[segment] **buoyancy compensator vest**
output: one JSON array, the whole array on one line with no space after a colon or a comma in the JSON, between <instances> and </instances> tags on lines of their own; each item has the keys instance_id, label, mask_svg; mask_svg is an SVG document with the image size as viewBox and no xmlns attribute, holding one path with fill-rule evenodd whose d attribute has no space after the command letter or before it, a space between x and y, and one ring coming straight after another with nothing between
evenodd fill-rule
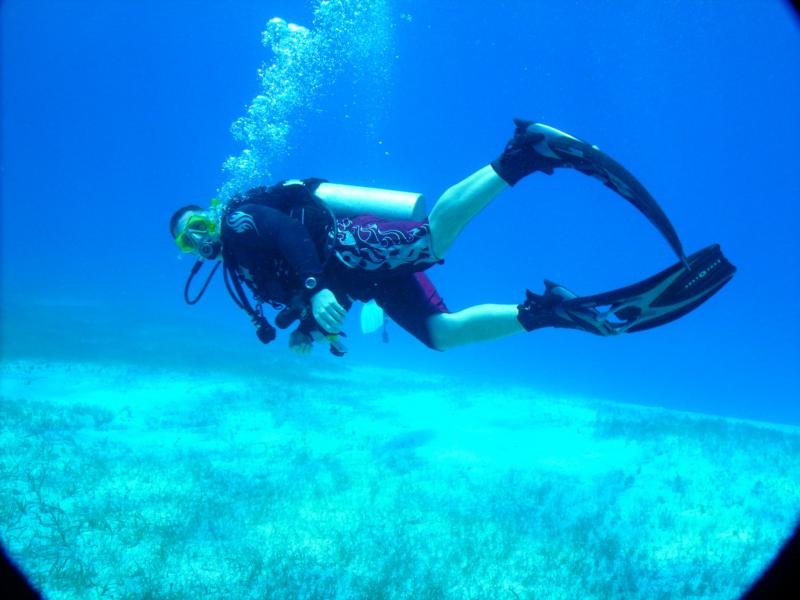
<instances>
[{"instance_id":1,"label":"buoyancy compensator vest","mask_svg":"<svg viewBox=\"0 0 800 600\"><path fill-rule=\"evenodd\" d=\"M332 210L313 193L323 183L323 179L311 178L303 180L288 180L269 187L263 186L257 187L235 196L226 204L222 217L223 218L244 204L256 204L275 209L299 221L306 227L315 245L321 263L325 265L332 255L336 236L336 219Z\"/></svg>"}]
</instances>

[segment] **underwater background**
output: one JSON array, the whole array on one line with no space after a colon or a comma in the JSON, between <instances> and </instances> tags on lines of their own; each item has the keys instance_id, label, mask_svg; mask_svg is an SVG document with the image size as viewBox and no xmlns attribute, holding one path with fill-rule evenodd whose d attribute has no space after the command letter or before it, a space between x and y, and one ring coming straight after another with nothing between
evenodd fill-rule
<instances>
[{"instance_id":1,"label":"underwater background","mask_svg":"<svg viewBox=\"0 0 800 600\"><path fill-rule=\"evenodd\" d=\"M800 178L795 147L800 127L800 23L787 3L775 1L424 2L417 0L231 1L9 0L2 4L2 360L0 374L0 541L51 598L228 597L417 598L736 597L772 555L800 515L800 322L797 318ZM598 145L637 176L666 210L689 253L716 242L740 270L724 290L696 311L664 328L612 339L553 329L437 354L389 323L389 342L359 333L357 306L346 323L348 355L339 360L319 346L310 357L291 354L285 334L265 348L216 278L198 306L186 306L181 293L193 261L180 255L167 229L173 210L260 183L303 177L421 192L431 206L444 190L500 154L517 116L546 122ZM549 277L584 295L630 285L674 263L670 248L642 215L598 182L573 171L528 177L484 210L430 275L451 310L485 302L517 303Z\"/></svg>"}]
</instances>

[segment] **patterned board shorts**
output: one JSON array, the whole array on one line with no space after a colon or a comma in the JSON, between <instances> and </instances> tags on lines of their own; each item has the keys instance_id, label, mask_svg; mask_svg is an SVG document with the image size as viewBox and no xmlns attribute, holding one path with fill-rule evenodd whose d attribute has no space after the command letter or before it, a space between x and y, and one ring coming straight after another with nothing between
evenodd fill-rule
<instances>
[{"instance_id":1,"label":"patterned board shorts","mask_svg":"<svg viewBox=\"0 0 800 600\"><path fill-rule=\"evenodd\" d=\"M401 274L421 271L441 261L433 253L431 246L430 226L427 220L421 221L394 221L367 215L350 218L337 218L337 236L335 251L337 258L345 265L351 268L368 271L392 271L392 277Z\"/></svg>"},{"instance_id":2,"label":"patterned board shorts","mask_svg":"<svg viewBox=\"0 0 800 600\"><path fill-rule=\"evenodd\" d=\"M367 215L337 220L337 239L335 253L340 263L346 266L345 275L355 299L365 301L373 299L380 305L391 319L430 348L434 348L427 325L428 318L438 314L450 312L428 277L421 272L435 264L444 262L432 253L429 221L392 221Z\"/></svg>"}]
</instances>

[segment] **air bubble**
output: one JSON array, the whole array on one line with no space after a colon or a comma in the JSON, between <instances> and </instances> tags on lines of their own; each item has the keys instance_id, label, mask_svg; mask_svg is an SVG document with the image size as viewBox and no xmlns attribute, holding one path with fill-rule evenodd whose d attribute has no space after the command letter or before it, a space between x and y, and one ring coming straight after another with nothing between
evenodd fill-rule
<instances>
[{"instance_id":1,"label":"air bubble","mask_svg":"<svg viewBox=\"0 0 800 600\"><path fill-rule=\"evenodd\" d=\"M289 137L295 123L308 113L317 111L320 94L346 75L352 78L366 100L362 106L382 108L392 55L392 26L388 0L329 0L320 2L314 12L313 26L309 28L274 17L268 21L262 35L262 44L272 51L271 62L258 69L260 90L250 103L245 114L231 125L232 136L246 147L239 156L229 157L222 167L228 178L217 193L223 202L241 191L270 182L272 165L290 152Z\"/></svg>"}]
</instances>

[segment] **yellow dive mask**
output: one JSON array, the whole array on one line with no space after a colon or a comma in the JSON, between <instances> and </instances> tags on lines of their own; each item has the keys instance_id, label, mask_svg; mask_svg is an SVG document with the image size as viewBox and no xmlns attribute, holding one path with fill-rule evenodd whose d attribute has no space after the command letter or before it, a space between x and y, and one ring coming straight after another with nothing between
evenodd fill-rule
<instances>
[{"instance_id":1,"label":"yellow dive mask","mask_svg":"<svg viewBox=\"0 0 800 600\"><path fill-rule=\"evenodd\" d=\"M177 245L182 252L191 252L200 248L201 244L216 233L217 226L215 222L205 214L194 214L187 219L183 230L175 239Z\"/></svg>"}]
</instances>

